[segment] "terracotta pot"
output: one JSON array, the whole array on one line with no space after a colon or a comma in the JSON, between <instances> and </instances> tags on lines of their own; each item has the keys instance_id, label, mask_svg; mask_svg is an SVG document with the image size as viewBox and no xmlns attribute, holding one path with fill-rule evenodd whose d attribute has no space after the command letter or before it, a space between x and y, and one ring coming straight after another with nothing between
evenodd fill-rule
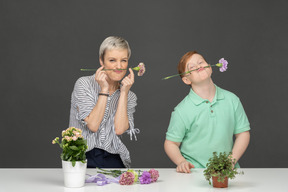
<instances>
[{"instance_id":1,"label":"terracotta pot","mask_svg":"<svg viewBox=\"0 0 288 192\"><path fill-rule=\"evenodd\" d=\"M228 179L226 176L224 182L222 183L217 181L218 179L218 177L216 177L212 176L213 186L213 187L218 188L227 188L228 186Z\"/></svg>"}]
</instances>

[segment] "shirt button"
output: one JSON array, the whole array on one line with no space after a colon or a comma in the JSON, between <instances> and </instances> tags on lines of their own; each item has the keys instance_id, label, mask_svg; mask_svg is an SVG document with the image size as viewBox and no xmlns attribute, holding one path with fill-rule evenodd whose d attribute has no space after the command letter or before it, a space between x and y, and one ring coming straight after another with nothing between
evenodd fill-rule
<instances>
[{"instance_id":1,"label":"shirt button","mask_svg":"<svg viewBox=\"0 0 288 192\"><path fill-rule=\"evenodd\" d=\"M213 113L213 110L211 110L211 113Z\"/></svg>"},{"instance_id":2,"label":"shirt button","mask_svg":"<svg viewBox=\"0 0 288 192\"><path fill-rule=\"evenodd\" d=\"M208 103L208 101L205 102Z\"/></svg>"}]
</instances>

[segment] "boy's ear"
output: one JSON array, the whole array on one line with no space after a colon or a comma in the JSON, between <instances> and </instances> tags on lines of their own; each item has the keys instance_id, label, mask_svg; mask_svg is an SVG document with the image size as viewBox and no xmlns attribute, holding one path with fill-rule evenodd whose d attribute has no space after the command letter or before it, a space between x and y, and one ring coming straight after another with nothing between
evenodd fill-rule
<instances>
[{"instance_id":1,"label":"boy's ear","mask_svg":"<svg viewBox=\"0 0 288 192\"><path fill-rule=\"evenodd\" d=\"M182 77L182 81L187 85L191 85L191 81L186 77Z\"/></svg>"}]
</instances>

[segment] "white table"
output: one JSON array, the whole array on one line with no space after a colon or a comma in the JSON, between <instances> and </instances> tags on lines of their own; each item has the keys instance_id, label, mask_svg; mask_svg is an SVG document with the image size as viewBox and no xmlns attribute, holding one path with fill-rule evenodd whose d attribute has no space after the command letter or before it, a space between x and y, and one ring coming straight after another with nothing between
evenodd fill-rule
<instances>
[{"instance_id":1,"label":"white table","mask_svg":"<svg viewBox=\"0 0 288 192\"><path fill-rule=\"evenodd\" d=\"M205 180L203 173L203 169L193 169L191 174L176 173L175 169L157 169L160 175L159 180L155 183L145 185L135 184L128 186L124 186L113 183L102 186L98 186L94 183L85 184L85 186L81 188L67 188L63 186L63 176L62 169L2 169L0 171L0 192L99 192L97 191L106 192L183 192L201 192L203 191L208 192L219 191L264 192L288 192L288 168L274 169L257 169L253 168L243 169L245 175L237 175L234 180L229 180L229 187L225 189L216 189L209 185L208 181ZM97 173L95 169L88 169L86 173L93 175ZM140 169L144 171L149 169Z\"/></svg>"}]
</instances>

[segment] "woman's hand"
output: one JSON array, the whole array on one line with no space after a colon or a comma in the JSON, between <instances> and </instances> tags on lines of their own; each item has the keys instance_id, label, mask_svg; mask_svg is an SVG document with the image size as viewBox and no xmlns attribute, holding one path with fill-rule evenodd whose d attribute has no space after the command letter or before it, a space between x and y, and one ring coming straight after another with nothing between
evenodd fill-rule
<instances>
[{"instance_id":1,"label":"woman's hand","mask_svg":"<svg viewBox=\"0 0 288 192\"><path fill-rule=\"evenodd\" d=\"M101 88L101 92L103 92L108 93L109 89L109 85L106 78L107 78L107 75L105 71L103 71L101 70L105 67L103 66L101 66L96 72L95 76L95 80L97 81Z\"/></svg>"},{"instance_id":2,"label":"woman's hand","mask_svg":"<svg viewBox=\"0 0 288 192\"><path fill-rule=\"evenodd\" d=\"M121 83L122 85L120 92L121 90L121 92L125 92L128 93L128 92L134 83L134 73L132 69L130 68L129 67L130 74L123 79Z\"/></svg>"},{"instance_id":3,"label":"woman's hand","mask_svg":"<svg viewBox=\"0 0 288 192\"><path fill-rule=\"evenodd\" d=\"M180 162L177 167L176 170L177 172L184 173L189 173L192 171L189 169L194 168L194 165L191 163L185 160L181 162Z\"/></svg>"}]
</instances>

